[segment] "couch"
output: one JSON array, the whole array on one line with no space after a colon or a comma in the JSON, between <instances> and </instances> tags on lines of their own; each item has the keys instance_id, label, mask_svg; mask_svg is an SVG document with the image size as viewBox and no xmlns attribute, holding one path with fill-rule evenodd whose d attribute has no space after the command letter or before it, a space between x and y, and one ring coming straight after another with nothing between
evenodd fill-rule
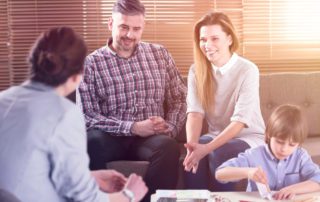
<instances>
[{"instance_id":1,"label":"couch","mask_svg":"<svg viewBox=\"0 0 320 202\"><path fill-rule=\"evenodd\" d=\"M309 153L314 161L318 164L320 164L320 148L319 150L320 141L320 72L296 72L294 73L277 73L261 74L260 79L260 95L261 109L263 117L266 122L273 110L278 106L282 104L288 103L297 105L301 107L305 114L308 122L309 132L308 138L306 140L303 144L303 146Z\"/></svg>"},{"instance_id":2,"label":"couch","mask_svg":"<svg viewBox=\"0 0 320 202\"><path fill-rule=\"evenodd\" d=\"M320 164L320 149L318 149L320 142L320 87L320 72L300 72L290 73L284 72L286 73L269 73L260 75L260 101L262 114L265 121L266 122L274 109L279 105L288 103L298 105L303 109L307 117L309 128L309 135L307 139L303 144L303 146L309 153L314 161L318 164ZM130 172L129 166L131 165L134 171L144 170L149 164L137 161L133 161L131 164L127 162L121 163L122 162L116 163L117 167L112 167L121 171L126 169L125 173L127 176ZM185 150L182 146L186 139L184 130L178 135L177 140L181 147L181 163L185 155ZM183 169L181 165L179 176L179 180L177 188L183 188L183 184L182 173ZM69 98L74 101L73 94ZM239 189L244 189L241 185ZM141 166L141 169L138 167Z\"/></svg>"}]
</instances>

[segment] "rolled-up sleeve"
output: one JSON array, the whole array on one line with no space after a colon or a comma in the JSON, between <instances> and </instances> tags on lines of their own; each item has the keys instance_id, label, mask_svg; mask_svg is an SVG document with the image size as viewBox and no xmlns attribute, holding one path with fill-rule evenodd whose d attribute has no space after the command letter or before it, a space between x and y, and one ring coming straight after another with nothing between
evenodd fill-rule
<instances>
[{"instance_id":1,"label":"rolled-up sleeve","mask_svg":"<svg viewBox=\"0 0 320 202\"><path fill-rule=\"evenodd\" d=\"M320 183L320 170L318 165L313 162L309 154L304 150L302 150L303 152L301 158L301 169L299 173L301 174L302 181L310 180L315 182Z\"/></svg>"}]
</instances>

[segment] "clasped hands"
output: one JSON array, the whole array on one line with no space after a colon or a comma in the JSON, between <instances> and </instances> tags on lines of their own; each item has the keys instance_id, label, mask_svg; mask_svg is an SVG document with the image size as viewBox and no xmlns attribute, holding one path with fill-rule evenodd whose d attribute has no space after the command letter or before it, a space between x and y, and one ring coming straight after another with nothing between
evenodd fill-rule
<instances>
[{"instance_id":1,"label":"clasped hands","mask_svg":"<svg viewBox=\"0 0 320 202\"><path fill-rule=\"evenodd\" d=\"M187 150L187 154L183 162L184 170L190 172L192 169L192 173L196 173L197 171L198 165L200 160L210 152L210 150L208 144L202 144L190 142L185 144L184 145L184 146Z\"/></svg>"},{"instance_id":2,"label":"clasped hands","mask_svg":"<svg viewBox=\"0 0 320 202\"><path fill-rule=\"evenodd\" d=\"M155 134L166 133L170 132L169 124L161 117L159 116L152 116L147 119L142 121L136 122L133 125L131 131L134 134L139 136L144 137L150 136Z\"/></svg>"}]
</instances>

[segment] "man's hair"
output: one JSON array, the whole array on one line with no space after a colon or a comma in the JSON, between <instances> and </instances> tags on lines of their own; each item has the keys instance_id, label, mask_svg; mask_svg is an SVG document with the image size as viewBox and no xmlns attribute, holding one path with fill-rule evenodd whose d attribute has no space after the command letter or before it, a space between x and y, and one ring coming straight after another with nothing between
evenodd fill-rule
<instances>
[{"instance_id":1,"label":"man's hair","mask_svg":"<svg viewBox=\"0 0 320 202\"><path fill-rule=\"evenodd\" d=\"M288 104L279 106L274 110L269 119L266 128L265 142L269 145L271 137L279 138L284 140L289 139L290 141L299 143L300 146L301 144L307 136L308 132L307 122L299 106Z\"/></svg>"},{"instance_id":2,"label":"man's hair","mask_svg":"<svg viewBox=\"0 0 320 202\"><path fill-rule=\"evenodd\" d=\"M128 16L140 14L145 15L145 8L143 4L138 0L117 0L114 5L112 11L114 13L120 13L124 15L130 15Z\"/></svg>"}]
</instances>

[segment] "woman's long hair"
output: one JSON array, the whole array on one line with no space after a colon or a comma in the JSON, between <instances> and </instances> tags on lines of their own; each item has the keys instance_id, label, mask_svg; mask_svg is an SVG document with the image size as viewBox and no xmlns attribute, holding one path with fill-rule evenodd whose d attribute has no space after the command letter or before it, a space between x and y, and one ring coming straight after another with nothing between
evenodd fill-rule
<instances>
[{"instance_id":1,"label":"woman's long hair","mask_svg":"<svg viewBox=\"0 0 320 202\"><path fill-rule=\"evenodd\" d=\"M194 57L195 69L196 87L198 98L202 106L206 112L212 111L214 110L215 94L217 87L214 75L213 75L211 62L207 59L206 55L201 51L200 44L200 30L202 26L215 25L221 25L222 29L227 35L231 35L232 39L232 43L229 48L232 53L238 48L239 44L238 39L235 33L234 28L231 21L228 16L223 13L219 12L210 12L204 16L195 24L194 29Z\"/></svg>"}]
</instances>

